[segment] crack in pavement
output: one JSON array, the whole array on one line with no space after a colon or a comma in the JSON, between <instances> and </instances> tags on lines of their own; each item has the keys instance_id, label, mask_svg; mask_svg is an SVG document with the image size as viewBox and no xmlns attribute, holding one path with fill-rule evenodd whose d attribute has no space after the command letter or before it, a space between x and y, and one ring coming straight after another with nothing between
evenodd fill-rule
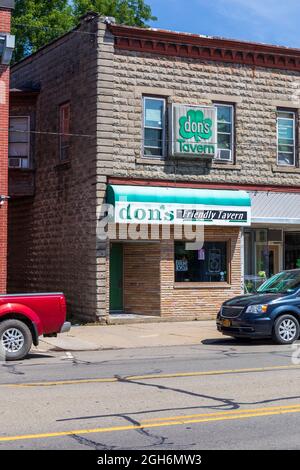
<instances>
[{"instance_id":1,"label":"crack in pavement","mask_svg":"<svg viewBox=\"0 0 300 470\"><path fill-rule=\"evenodd\" d=\"M115 446L108 446L108 445L97 442L90 439L85 438L76 434L70 434L70 437L76 441L80 444L94 449L97 450L113 450L117 447Z\"/></svg>"},{"instance_id":2,"label":"crack in pavement","mask_svg":"<svg viewBox=\"0 0 300 470\"><path fill-rule=\"evenodd\" d=\"M150 442L148 446L153 447L164 445L167 439L168 438L161 435L155 434L153 432L145 430L144 428L139 428L141 429L135 429L136 432L150 439L154 439L154 442ZM141 426L141 422L138 421L125 414L122 414L121 417L130 423L134 425Z\"/></svg>"}]
</instances>

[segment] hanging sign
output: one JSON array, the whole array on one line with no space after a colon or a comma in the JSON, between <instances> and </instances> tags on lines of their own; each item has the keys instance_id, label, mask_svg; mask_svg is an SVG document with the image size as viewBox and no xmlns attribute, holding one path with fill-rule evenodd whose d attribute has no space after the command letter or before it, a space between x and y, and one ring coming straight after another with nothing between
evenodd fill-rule
<instances>
[{"instance_id":1,"label":"hanging sign","mask_svg":"<svg viewBox=\"0 0 300 470\"><path fill-rule=\"evenodd\" d=\"M170 131L172 144L171 149L172 157L180 156L196 158L212 158L216 155L217 147L217 133L216 107L200 106L192 106L173 104L170 109Z\"/></svg>"}]
</instances>

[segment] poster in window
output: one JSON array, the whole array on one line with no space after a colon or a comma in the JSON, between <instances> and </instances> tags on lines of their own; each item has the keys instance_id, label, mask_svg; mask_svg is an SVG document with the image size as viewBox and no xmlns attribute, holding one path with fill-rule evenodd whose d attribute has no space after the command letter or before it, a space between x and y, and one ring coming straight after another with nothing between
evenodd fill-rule
<instances>
[{"instance_id":1,"label":"poster in window","mask_svg":"<svg viewBox=\"0 0 300 470\"><path fill-rule=\"evenodd\" d=\"M221 254L221 250L219 249L211 249L209 250L208 263L208 271L211 273L219 273L221 270L221 260L222 262Z\"/></svg>"},{"instance_id":2,"label":"poster in window","mask_svg":"<svg viewBox=\"0 0 300 470\"><path fill-rule=\"evenodd\" d=\"M179 272L187 272L188 270L188 261L187 259L184 259L180 260L176 260L176 271Z\"/></svg>"}]
</instances>

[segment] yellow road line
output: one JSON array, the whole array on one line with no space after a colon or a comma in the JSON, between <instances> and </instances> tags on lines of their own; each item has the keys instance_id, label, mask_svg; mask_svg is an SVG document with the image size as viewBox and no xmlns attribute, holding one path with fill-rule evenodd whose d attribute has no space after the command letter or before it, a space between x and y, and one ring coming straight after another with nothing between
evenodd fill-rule
<instances>
[{"instance_id":1,"label":"yellow road line","mask_svg":"<svg viewBox=\"0 0 300 470\"><path fill-rule=\"evenodd\" d=\"M193 372L182 373L166 374L157 374L147 375L133 376L127 377L127 380L139 380L143 379L164 378L189 377L198 376L221 375L236 373L259 372L276 370L295 369L300 369L300 366L294 365L283 365L279 366L275 366L256 368L231 369L209 371Z\"/></svg>"},{"instance_id":2,"label":"yellow road line","mask_svg":"<svg viewBox=\"0 0 300 470\"><path fill-rule=\"evenodd\" d=\"M32 387L42 387L62 385L84 384L95 383L106 383L117 382L120 380L117 378L99 378L97 379L83 379L67 380L61 381L39 382L31 383L9 384L2 384L1 383L0 388L5 387L21 388Z\"/></svg>"},{"instance_id":3,"label":"yellow road line","mask_svg":"<svg viewBox=\"0 0 300 470\"><path fill-rule=\"evenodd\" d=\"M93 379L81 379L57 381L42 382L11 384L0 384L0 388L5 387L21 388L22 387L42 387L64 385L86 384L93 383L107 383L127 381L145 380L174 378L195 377L232 374L260 372L282 370L300 370L300 366L294 365L281 365L279 366L275 366L255 368L233 369L206 371L180 373L162 374L153 374L119 377L113 377Z\"/></svg>"},{"instance_id":4,"label":"yellow road line","mask_svg":"<svg viewBox=\"0 0 300 470\"><path fill-rule=\"evenodd\" d=\"M167 419L171 420L192 419L202 417L226 416L227 415L244 414L261 412L262 410L266 410L269 412L275 412L285 410L300 410L300 404L296 405L276 406L272 407L262 408L240 409L224 411L212 413L185 415L181 415L169 417ZM144 421L148 423L154 422L165 421L166 417L159 417L155 418L151 418Z\"/></svg>"},{"instance_id":5,"label":"yellow road line","mask_svg":"<svg viewBox=\"0 0 300 470\"><path fill-rule=\"evenodd\" d=\"M232 411L231 412L209 413L201 415L190 415L190 417L170 417L162 418L166 421L153 423L149 420L137 425L118 426L89 429L72 430L68 431L46 433L22 435L10 436L4 436L0 437L0 442L9 442L23 440L43 439L76 435L81 435L114 432L128 431L146 428L171 427L169 426L203 423L230 420L243 419L256 417L280 415L290 413L300 413L300 404L297 405L252 409Z\"/></svg>"}]
</instances>

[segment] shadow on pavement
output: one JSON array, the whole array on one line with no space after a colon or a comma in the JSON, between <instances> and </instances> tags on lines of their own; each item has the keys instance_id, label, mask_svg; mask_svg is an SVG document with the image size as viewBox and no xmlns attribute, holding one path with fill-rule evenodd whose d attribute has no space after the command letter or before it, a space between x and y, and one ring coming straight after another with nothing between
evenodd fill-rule
<instances>
[{"instance_id":1,"label":"shadow on pavement","mask_svg":"<svg viewBox=\"0 0 300 470\"><path fill-rule=\"evenodd\" d=\"M21 360L24 361L31 359L49 358L53 358L56 356L52 355L47 354L49 353L42 354L44 353L37 353L31 352L26 356L27 357Z\"/></svg>"},{"instance_id":2,"label":"shadow on pavement","mask_svg":"<svg viewBox=\"0 0 300 470\"><path fill-rule=\"evenodd\" d=\"M228 337L230 338L214 338L210 339L208 338L201 341L201 344L206 345L243 345L247 346L268 345L274 345L274 342L270 339L261 339L241 338L237 339Z\"/></svg>"}]
</instances>

